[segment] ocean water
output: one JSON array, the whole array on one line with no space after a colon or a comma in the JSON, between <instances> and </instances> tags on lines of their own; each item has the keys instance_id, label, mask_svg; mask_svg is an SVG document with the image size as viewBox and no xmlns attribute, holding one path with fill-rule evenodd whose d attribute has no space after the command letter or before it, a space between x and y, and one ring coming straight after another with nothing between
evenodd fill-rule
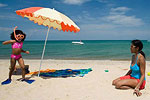
<instances>
[{"instance_id":1,"label":"ocean water","mask_svg":"<svg viewBox=\"0 0 150 100\"><path fill-rule=\"evenodd\" d=\"M80 60L120 60L130 60L132 55L130 52L130 50L131 40L85 40L81 41L84 42L84 45L78 45L72 44L72 40L61 40L57 41L47 41L47 43L45 51L44 59L68 59L75 60L73 59ZM27 50L30 51L30 55L22 53L23 58L30 59L41 59L42 52L44 44L44 41L24 41L23 48L23 50ZM2 41L0 41L0 59L6 59L10 58L11 52L11 46L10 44L6 45L2 45ZM147 61L148 60L150 60L150 42L149 42L145 40L143 41L142 41L144 45L143 51L145 52Z\"/></svg>"}]
</instances>

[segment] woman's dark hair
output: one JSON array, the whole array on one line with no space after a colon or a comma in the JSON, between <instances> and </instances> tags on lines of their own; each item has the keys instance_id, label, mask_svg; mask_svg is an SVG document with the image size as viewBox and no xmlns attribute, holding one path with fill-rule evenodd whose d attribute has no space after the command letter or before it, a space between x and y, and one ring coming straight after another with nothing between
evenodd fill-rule
<instances>
[{"instance_id":1,"label":"woman's dark hair","mask_svg":"<svg viewBox=\"0 0 150 100\"><path fill-rule=\"evenodd\" d=\"M143 49L143 45L142 41L138 40L132 40L132 42L131 42L134 46L139 47L139 53L143 55L145 57L143 58L147 58L145 56L145 53L141 50Z\"/></svg>"},{"instance_id":2,"label":"woman's dark hair","mask_svg":"<svg viewBox=\"0 0 150 100\"><path fill-rule=\"evenodd\" d=\"M15 30L16 35L20 34L24 35L24 39L20 40L23 41L24 41L26 37L26 34L24 33L20 30ZM12 32L10 37L12 40L16 40L15 35L14 37L14 32Z\"/></svg>"}]
</instances>

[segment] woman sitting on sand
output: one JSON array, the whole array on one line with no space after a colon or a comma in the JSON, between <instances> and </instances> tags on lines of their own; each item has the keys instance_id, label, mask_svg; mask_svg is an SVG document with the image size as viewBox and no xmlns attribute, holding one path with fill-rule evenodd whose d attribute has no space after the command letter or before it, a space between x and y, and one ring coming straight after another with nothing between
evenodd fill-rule
<instances>
[{"instance_id":1,"label":"woman sitting on sand","mask_svg":"<svg viewBox=\"0 0 150 100\"><path fill-rule=\"evenodd\" d=\"M145 78L145 72L146 66L145 55L143 51L142 52L143 45L141 41L139 40L134 40L130 43L132 43L130 49L132 54L133 53L135 54L132 57L132 61L130 67L130 69L125 76L120 77L114 80L113 79L112 85L114 85L116 89L130 89L130 88L134 89L134 92L132 92L138 96L140 96L143 94L140 91L140 90L145 88L146 79Z\"/></svg>"}]
</instances>

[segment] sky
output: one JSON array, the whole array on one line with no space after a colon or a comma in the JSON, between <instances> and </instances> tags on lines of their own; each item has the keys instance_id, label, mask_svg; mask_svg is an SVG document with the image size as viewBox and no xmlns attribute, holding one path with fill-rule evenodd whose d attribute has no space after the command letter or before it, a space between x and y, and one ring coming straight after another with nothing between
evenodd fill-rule
<instances>
[{"instance_id":1,"label":"sky","mask_svg":"<svg viewBox=\"0 0 150 100\"><path fill-rule=\"evenodd\" d=\"M131 40L135 39L146 40L150 40L150 0L0 0L0 41L9 40L14 27L18 25L18 29L22 30L27 35L26 40L43 40L45 39L48 28L42 25L35 24L35 23L31 21L26 18L23 18L15 13L16 10L18 10L30 7L38 7L53 8L58 11L64 14L74 21L80 29L80 32L76 33L70 32L66 32L55 30L51 28L49 34L48 40Z\"/></svg>"}]
</instances>

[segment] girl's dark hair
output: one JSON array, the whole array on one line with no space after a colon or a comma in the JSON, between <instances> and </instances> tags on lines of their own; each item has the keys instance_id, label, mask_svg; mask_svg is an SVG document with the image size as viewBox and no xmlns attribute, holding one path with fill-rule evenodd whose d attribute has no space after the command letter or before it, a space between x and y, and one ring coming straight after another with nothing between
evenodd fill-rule
<instances>
[{"instance_id":1,"label":"girl's dark hair","mask_svg":"<svg viewBox=\"0 0 150 100\"><path fill-rule=\"evenodd\" d=\"M131 42L134 46L139 47L139 53L143 55L145 57L143 58L147 58L145 56L145 53L141 50L143 49L143 45L142 41L138 40L132 40L132 42Z\"/></svg>"},{"instance_id":2,"label":"girl's dark hair","mask_svg":"<svg viewBox=\"0 0 150 100\"><path fill-rule=\"evenodd\" d=\"M24 39L20 40L23 41L24 41L26 37L26 34L24 33L20 30L15 30L16 35L20 34L24 35ZM14 32L12 32L10 37L12 40L16 40L15 35L14 37Z\"/></svg>"}]
</instances>

